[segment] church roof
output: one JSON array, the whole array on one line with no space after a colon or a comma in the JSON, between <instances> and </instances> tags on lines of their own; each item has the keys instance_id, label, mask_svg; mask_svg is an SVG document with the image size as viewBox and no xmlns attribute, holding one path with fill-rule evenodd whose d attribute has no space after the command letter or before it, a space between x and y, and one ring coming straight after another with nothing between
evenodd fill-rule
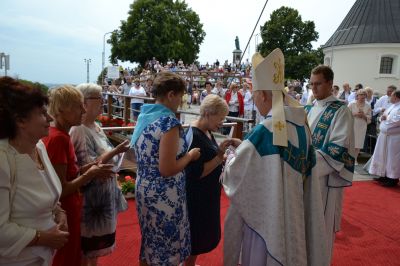
<instances>
[{"instance_id":1,"label":"church roof","mask_svg":"<svg viewBox=\"0 0 400 266\"><path fill-rule=\"evenodd\" d=\"M382 43L400 43L400 0L357 0L336 31L325 44L323 47L337 46L355 44Z\"/></svg>"}]
</instances>

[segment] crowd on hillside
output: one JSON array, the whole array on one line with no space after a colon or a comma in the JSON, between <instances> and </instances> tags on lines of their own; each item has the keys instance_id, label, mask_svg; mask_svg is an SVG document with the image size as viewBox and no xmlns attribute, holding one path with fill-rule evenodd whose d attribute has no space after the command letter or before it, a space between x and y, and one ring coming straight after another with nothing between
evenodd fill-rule
<instances>
[{"instance_id":1,"label":"crowd on hillside","mask_svg":"<svg viewBox=\"0 0 400 266\"><path fill-rule=\"evenodd\" d=\"M248 59L247 59L239 64L225 60L222 65L217 58L215 62L209 64L207 61L205 64L195 63L188 64L184 63L182 59L177 60L173 59L168 59L165 64L161 63L154 56L151 60L147 60L143 68L145 74L152 73L150 74L158 73L162 71L170 71L174 72L189 71L203 72L210 71L223 73L224 72L230 73L233 72L241 72L244 74L251 68L251 64ZM132 76L136 74L133 70L125 69Z\"/></svg>"}]
</instances>

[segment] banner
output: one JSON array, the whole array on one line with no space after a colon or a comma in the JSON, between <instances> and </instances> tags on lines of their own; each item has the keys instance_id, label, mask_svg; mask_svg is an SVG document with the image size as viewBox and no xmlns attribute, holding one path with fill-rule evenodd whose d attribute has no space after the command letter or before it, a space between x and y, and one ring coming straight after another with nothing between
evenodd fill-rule
<instances>
[{"instance_id":1,"label":"banner","mask_svg":"<svg viewBox=\"0 0 400 266\"><path fill-rule=\"evenodd\" d=\"M119 78L119 67L117 66L108 66L107 69L107 78L110 78L115 79Z\"/></svg>"}]
</instances>

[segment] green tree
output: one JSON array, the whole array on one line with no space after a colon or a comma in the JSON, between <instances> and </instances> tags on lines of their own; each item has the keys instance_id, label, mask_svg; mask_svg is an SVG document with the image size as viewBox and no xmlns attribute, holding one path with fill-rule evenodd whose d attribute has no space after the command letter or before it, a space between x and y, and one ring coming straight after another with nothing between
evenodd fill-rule
<instances>
[{"instance_id":1,"label":"green tree","mask_svg":"<svg viewBox=\"0 0 400 266\"><path fill-rule=\"evenodd\" d=\"M40 88L43 92L47 93L47 92L49 89L46 85L42 84L43 83L29 81L29 80L28 80L21 79L17 80L24 84L31 86Z\"/></svg>"},{"instance_id":2,"label":"green tree","mask_svg":"<svg viewBox=\"0 0 400 266\"><path fill-rule=\"evenodd\" d=\"M285 79L297 79L303 81L308 78L309 78L312 68L323 62L323 54L321 49L314 50L311 43L318 40L319 34L315 30L315 25L313 21L303 21L297 10L284 6L272 12L270 19L261 28L261 34L263 41L259 46L259 50L264 57L276 48L280 48L285 56Z\"/></svg>"},{"instance_id":3,"label":"green tree","mask_svg":"<svg viewBox=\"0 0 400 266\"><path fill-rule=\"evenodd\" d=\"M187 5L184 1L174 0L136 0L131 5L127 20L122 22L119 30L114 31L109 41L112 45L111 52L111 61L115 62L117 60L136 62L144 67L146 61L154 57L161 62L165 63L169 59L182 60L187 63L191 63L196 60L198 54L200 49L200 44L204 41L205 33L198 15L192 10Z\"/></svg>"}]
</instances>

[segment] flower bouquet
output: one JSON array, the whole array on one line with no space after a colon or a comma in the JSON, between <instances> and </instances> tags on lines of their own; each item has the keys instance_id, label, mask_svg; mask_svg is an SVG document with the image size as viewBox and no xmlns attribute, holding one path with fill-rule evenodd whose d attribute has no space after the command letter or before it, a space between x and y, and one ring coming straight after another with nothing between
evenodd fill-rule
<instances>
[{"instance_id":1,"label":"flower bouquet","mask_svg":"<svg viewBox=\"0 0 400 266\"><path fill-rule=\"evenodd\" d=\"M126 198L134 198L135 186L135 180L130 176L125 176L124 180L120 183L121 185L121 190L125 197Z\"/></svg>"},{"instance_id":2,"label":"flower bouquet","mask_svg":"<svg viewBox=\"0 0 400 266\"><path fill-rule=\"evenodd\" d=\"M119 127L123 125L124 123L123 119L121 118L111 118L111 119L106 115L100 115L97 119L98 122L100 122L102 127Z\"/></svg>"}]
</instances>

